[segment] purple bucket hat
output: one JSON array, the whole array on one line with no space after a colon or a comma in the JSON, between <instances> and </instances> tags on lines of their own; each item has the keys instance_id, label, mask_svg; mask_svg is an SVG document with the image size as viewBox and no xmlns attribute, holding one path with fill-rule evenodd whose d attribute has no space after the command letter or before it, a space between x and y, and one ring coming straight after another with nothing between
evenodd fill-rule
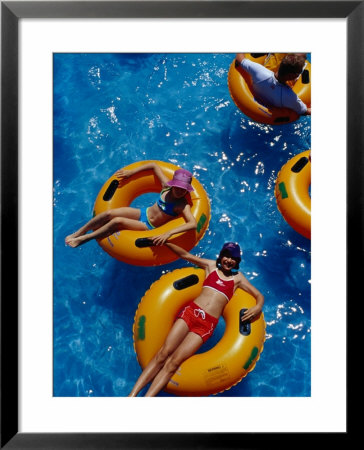
<instances>
[{"instance_id":1,"label":"purple bucket hat","mask_svg":"<svg viewBox=\"0 0 364 450\"><path fill-rule=\"evenodd\" d=\"M174 187L178 187L184 189L185 189L190 192L194 190L191 185L192 179L192 174L188 171L184 169L179 169L174 172L173 179L165 183L169 186Z\"/></svg>"},{"instance_id":2,"label":"purple bucket hat","mask_svg":"<svg viewBox=\"0 0 364 450\"><path fill-rule=\"evenodd\" d=\"M225 243L222 248L220 254L220 256L223 251L228 251L230 254L232 258L237 258L241 259L241 250L239 245L235 243L231 242L227 242L229 243Z\"/></svg>"}]
</instances>

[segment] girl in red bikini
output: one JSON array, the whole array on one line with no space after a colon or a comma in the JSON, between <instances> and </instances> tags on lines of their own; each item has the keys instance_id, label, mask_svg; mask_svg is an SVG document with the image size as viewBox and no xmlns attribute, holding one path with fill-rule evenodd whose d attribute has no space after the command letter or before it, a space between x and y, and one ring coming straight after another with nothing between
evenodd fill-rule
<instances>
[{"instance_id":1,"label":"girl in red bikini","mask_svg":"<svg viewBox=\"0 0 364 450\"><path fill-rule=\"evenodd\" d=\"M189 204L185 197L187 193L193 191L191 184L192 180L192 174L184 169L179 169L175 171L172 181L167 177L159 165L155 163L147 163L132 170L119 169L115 174L118 179L127 178L136 173L147 170L152 169L162 185L162 190L158 199L150 208L144 208L122 207L106 211L96 216L74 233L65 238L65 243L72 247L76 247L93 239L102 239L116 232L124 229L133 230L147 230L159 227L177 216L181 214L184 218L186 223L152 239L154 245L163 245L172 235L197 228L197 223L193 215Z\"/></svg>"},{"instance_id":2,"label":"girl in red bikini","mask_svg":"<svg viewBox=\"0 0 364 450\"><path fill-rule=\"evenodd\" d=\"M191 254L175 244L167 242L167 246L180 257L204 269L206 276L201 294L181 310L177 316L174 324L163 345L143 371L129 395L131 397L136 396L148 383L152 382L145 396L155 396L165 387L182 362L193 355L212 334L225 307L237 288L241 288L256 298L256 305L246 311L242 317L242 321L251 320L261 312L264 302L264 297L238 270L241 259L239 245L231 242L224 244L217 260L204 259Z\"/></svg>"}]
</instances>

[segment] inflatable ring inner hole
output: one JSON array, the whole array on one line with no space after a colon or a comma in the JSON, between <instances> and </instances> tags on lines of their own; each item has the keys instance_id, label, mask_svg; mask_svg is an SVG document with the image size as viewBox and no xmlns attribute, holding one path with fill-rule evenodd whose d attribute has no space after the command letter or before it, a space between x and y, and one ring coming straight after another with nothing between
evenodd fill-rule
<instances>
[{"instance_id":1,"label":"inflatable ring inner hole","mask_svg":"<svg viewBox=\"0 0 364 450\"><path fill-rule=\"evenodd\" d=\"M220 316L220 317L217 325L212 336L200 347L196 353L197 354L205 353L215 347L220 341L222 339L226 329L226 322L223 316L224 315ZM249 324L249 322L244 322L245 324ZM243 324L242 327L244 327ZM244 311L246 310L241 310Z\"/></svg>"},{"instance_id":2,"label":"inflatable ring inner hole","mask_svg":"<svg viewBox=\"0 0 364 450\"><path fill-rule=\"evenodd\" d=\"M154 204L155 203L158 196L159 191L157 190L154 192L147 192L135 197L130 204L130 207L138 208L142 208L150 206Z\"/></svg>"},{"instance_id":3,"label":"inflatable ring inner hole","mask_svg":"<svg viewBox=\"0 0 364 450\"><path fill-rule=\"evenodd\" d=\"M157 200L158 197L160 193L160 189L154 189L156 190L140 194L133 198L129 206L131 207L138 208L143 208L152 206ZM192 206L192 202L191 195L187 194L185 198L186 198L187 202Z\"/></svg>"},{"instance_id":4,"label":"inflatable ring inner hole","mask_svg":"<svg viewBox=\"0 0 364 450\"><path fill-rule=\"evenodd\" d=\"M215 347L220 341L222 339L225 332L226 326L226 322L223 316L224 315L220 316L220 317L217 325L212 336L200 347L196 353L197 354L205 353Z\"/></svg>"}]
</instances>

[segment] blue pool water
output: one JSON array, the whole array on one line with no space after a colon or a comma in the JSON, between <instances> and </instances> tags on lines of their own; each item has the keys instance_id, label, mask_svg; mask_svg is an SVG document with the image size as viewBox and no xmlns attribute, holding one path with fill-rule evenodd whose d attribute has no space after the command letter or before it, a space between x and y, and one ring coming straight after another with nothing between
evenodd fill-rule
<instances>
[{"instance_id":1,"label":"blue pool water","mask_svg":"<svg viewBox=\"0 0 364 450\"><path fill-rule=\"evenodd\" d=\"M274 194L274 185L278 170L294 155L311 147L311 117L302 117L295 123L272 127L252 122L237 109L230 96L227 85L227 73L234 54L54 54L54 396L126 396L141 372L133 347L132 328L135 311L146 290L164 273L188 264L181 261L158 267L136 267L117 261L104 252L94 240L75 249L65 246L64 238L91 218L95 198L104 182L119 168L138 160L154 159L168 161L192 171L205 188L211 201L212 216L207 233L192 252L214 259L225 241L238 241L244 252L240 269L265 297L264 313L267 325L265 346L255 369L235 387L219 395L224 396L265 396L298 397L311 395L311 316L310 299L311 257L310 242L287 225L277 209ZM214 338L202 350L213 344L223 333L224 323L221 318Z\"/></svg>"}]
</instances>

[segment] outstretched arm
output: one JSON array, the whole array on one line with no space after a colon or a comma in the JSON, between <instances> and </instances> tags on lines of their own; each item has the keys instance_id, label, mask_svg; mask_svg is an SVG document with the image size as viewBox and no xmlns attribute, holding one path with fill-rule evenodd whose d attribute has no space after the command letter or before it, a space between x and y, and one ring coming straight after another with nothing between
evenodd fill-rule
<instances>
[{"instance_id":1,"label":"outstretched arm","mask_svg":"<svg viewBox=\"0 0 364 450\"><path fill-rule=\"evenodd\" d=\"M176 254L181 258L186 260L204 269L206 269L216 262L212 260L199 257L190 253L181 247L175 244L168 242L165 245L172 251Z\"/></svg>"},{"instance_id":2,"label":"outstretched arm","mask_svg":"<svg viewBox=\"0 0 364 450\"><path fill-rule=\"evenodd\" d=\"M153 170L163 187L164 187L169 180L169 179L164 173L160 166L156 163L152 162L151 163L147 163L130 170L126 169L119 169L115 174L116 177L120 179L121 178L128 178L133 175L142 171L149 170Z\"/></svg>"},{"instance_id":3,"label":"outstretched arm","mask_svg":"<svg viewBox=\"0 0 364 450\"><path fill-rule=\"evenodd\" d=\"M264 297L259 290L254 287L240 272L239 276L240 276L238 287L242 289L252 295L256 300L256 305L248 309L244 314L241 321L251 320L255 318L262 310L264 303Z\"/></svg>"},{"instance_id":4,"label":"outstretched arm","mask_svg":"<svg viewBox=\"0 0 364 450\"><path fill-rule=\"evenodd\" d=\"M185 220L184 224L174 228L163 234L157 236L153 238L154 245L161 245L165 244L172 235L187 231L192 230L197 228L197 222L191 211L190 207L187 203L182 212L182 214Z\"/></svg>"}]
</instances>

